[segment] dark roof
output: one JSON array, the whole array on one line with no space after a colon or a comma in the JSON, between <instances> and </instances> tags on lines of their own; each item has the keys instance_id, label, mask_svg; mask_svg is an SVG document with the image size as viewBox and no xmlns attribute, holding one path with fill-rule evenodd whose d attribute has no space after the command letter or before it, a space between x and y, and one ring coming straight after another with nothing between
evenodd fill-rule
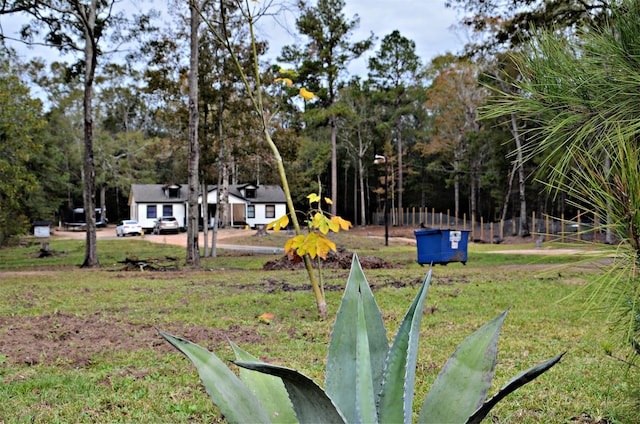
<instances>
[{"instance_id":1,"label":"dark roof","mask_svg":"<svg viewBox=\"0 0 640 424\"><path fill-rule=\"evenodd\" d=\"M131 194L137 203L150 203L154 202L171 203L185 203L188 199L188 186L186 185L179 186L178 197L170 197L167 195L168 191L167 190L169 186L165 184L132 184L131 189Z\"/></svg>"},{"instance_id":2,"label":"dark roof","mask_svg":"<svg viewBox=\"0 0 640 424\"><path fill-rule=\"evenodd\" d=\"M286 198L283 190L280 186L272 185L232 184L228 186L230 194L245 200L250 203L286 203ZM156 202L165 203L182 203L188 201L188 185L183 185L179 186L179 197L169 197L165 194L167 185L161 184L132 184L131 189L131 194L136 203L152 203ZM256 188L255 197L248 198L243 195L245 188ZM216 191L218 186L210 185L208 187L209 192Z\"/></svg>"},{"instance_id":3,"label":"dark roof","mask_svg":"<svg viewBox=\"0 0 640 424\"><path fill-rule=\"evenodd\" d=\"M249 203L286 203L286 198L283 190L280 186L274 185L260 185L258 186L250 184L241 184L237 185L230 185L229 191L236 196L246 199ZM247 198L241 193L246 188L255 188L255 197Z\"/></svg>"}]
</instances>

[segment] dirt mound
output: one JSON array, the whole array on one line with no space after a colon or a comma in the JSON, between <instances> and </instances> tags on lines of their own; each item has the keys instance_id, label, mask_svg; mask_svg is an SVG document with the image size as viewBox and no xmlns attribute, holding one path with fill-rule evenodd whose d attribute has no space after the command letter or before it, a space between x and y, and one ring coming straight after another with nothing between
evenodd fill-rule
<instances>
[{"instance_id":1,"label":"dirt mound","mask_svg":"<svg viewBox=\"0 0 640 424\"><path fill-rule=\"evenodd\" d=\"M332 269L350 269L353 257L353 253L343 248L338 248L337 252L329 252L327 259L323 261L322 267ZM297 270L304 269L304 263L301 259L295 260L291 260L285 255L280 258L269 261L263 266L263 270ZM358 256L361 265L363 269L385 269L398 268L399 266L388 262L380 258L368 256ZM315 269L316 266L315 261L312 261Z\"/></svg>"}]
</instances>

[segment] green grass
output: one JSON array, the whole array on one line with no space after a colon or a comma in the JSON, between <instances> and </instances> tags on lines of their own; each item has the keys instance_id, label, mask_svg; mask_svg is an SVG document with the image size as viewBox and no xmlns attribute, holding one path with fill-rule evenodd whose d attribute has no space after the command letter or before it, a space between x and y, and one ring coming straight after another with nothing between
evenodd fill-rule
<instances>
[{"instance_id":1,"label":"green grass","mask_svg":"<svg viewBox=\"0 0 640 424\"><path fill-rule=\"evenodd\" d=\"M265 360L298 369L322 384L327 343L349 270L326 270L325 280L329 319L319 320L304 271L261 271L261 266L272 256L243 256L221 251L219 258L203 260L203 269L156 272L123 271L119 261L134 254L139 258L172 256L184 259L184 249L135 239L98 241L101 269L89 270L78 268L84 253L83 241L52 241L55 257L36 259L39 244L0 250L0 380L0 416L6 422L219 422L219 413L211 405L192 366L155 333L154 326L198 342L228 360L232 356L225 337ZM510 312L502 332L494 390L519 372L564 350L568 353L558 366L507 398L493 413L491 421L503 423L564 423L581 416L584 422L637 422L637 370L606 356L600 344L611 337L603 316L586 309L587 286L599 275L598 267L586 263L583 255L515 255L490 253L507 246L470 245L468 265L436 266L422 326L415 405L416 409L448 356L466 335L508 307ZM360 247L359 255L375 255L404 266L396 269L364 270L384 316L390 336L394 334L427 269L415 263L415 247L393 243L389 248L380 247L380 241L345 239L345 243ZM15 349L8 350L15 327L23 328L24 350L43 341L26 339L29 331L41 329L50 342L34 365L15 360ZM265 311L276 314L271 325L260 324L257 317Z\"/></svg>"}]
</instances>

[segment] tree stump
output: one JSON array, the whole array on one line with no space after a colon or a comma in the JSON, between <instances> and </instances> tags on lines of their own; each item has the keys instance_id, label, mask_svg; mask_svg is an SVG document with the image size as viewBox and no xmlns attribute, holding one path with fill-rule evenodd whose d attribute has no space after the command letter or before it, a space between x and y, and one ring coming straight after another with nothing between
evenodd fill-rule
<instances>
[{"instance_id":1,"label":"tree stump","mask_svg":"<svg viewBox=\"0 0 640 424\"><path fill-rule=\"evenodd\" d=\"M266 228L266 226L262 225L257 225L256 227L256 231L255 236L259 237L268 235Z\"/></svg>"}]
</instances>

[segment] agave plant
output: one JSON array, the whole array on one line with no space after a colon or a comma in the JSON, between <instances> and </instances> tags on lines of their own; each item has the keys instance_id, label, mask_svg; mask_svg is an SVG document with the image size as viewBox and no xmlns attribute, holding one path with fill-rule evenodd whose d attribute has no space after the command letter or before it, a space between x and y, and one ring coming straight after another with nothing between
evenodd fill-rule
<instances>
[{"instance_id":1,"label":"agave plant","mask_svg":"<svg viewBox=\"0 0 640 424\"><path fill-rule=\"evenodd\" d=\"M234 364L240 367L239 377L214 354L196 344L161 331L162 336L193 362L211 399L229 423L321 423L411 423L420 324L432 273L430 269L402 322L390 347L382 317L356 255L354 255L351 270L330 339L324 390L309 378L293 369L261 362L231 342L236 358ZM507 314L506 310L464 340L448 360L425 398L417 419L419 423L479 423L497 403L513 391L539 376L560 361L562 354L541 363L515 377L490 398L488 396L496 362L499 333Z\"/></svg>"}]
</instances>

